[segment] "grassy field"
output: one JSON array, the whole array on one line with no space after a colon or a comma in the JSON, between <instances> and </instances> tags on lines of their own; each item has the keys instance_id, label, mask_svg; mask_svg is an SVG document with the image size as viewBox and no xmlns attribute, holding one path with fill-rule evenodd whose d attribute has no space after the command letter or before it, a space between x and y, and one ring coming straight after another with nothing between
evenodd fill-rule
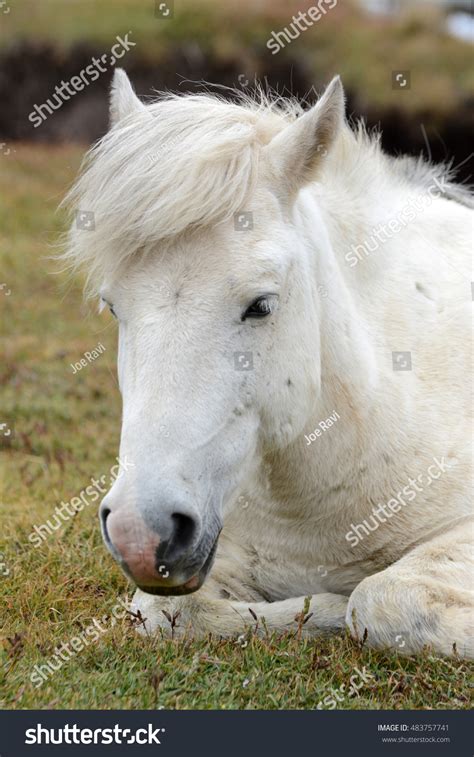
<instances>
[{"instance_id":1,"label":"grassy field","mask_svg":"<svg viewBox=\"0 0 474 757\"><path fill-rule=\"evenodd\" d=\"M247 638L239 642L211 639L201 642L153 639L139 636L129 615L115 624L108 617L118 598L131 596L131 587L102 545L95 505L87 506L36 549L27 538L34 527L52 517L56 504L69 500L114 465L119 440L120 400L115 377L116 328L111 318L82 303L82 283L53 273L57 266L49 259L63 222L55 208L76 173L82 154L82 148L41 148L17 145L1 157L0 188L1 316L5 355L1 364L2 406L2 475L0 565L0 708L168 708L172 709L241 708L301 708L332 707L336 690L343 709L469 708L473 666L456 659L436 659L428 653L412 658L373 652L345 635L314 641L299 640L297 631L282 637L257 638L250 624ZM101 636L72 657L38 688L29 680L34 668L55 655L55 648L84 632L96 619L101 619ZM99 358L74 375L70 365L100 342L107 348ZM364 672L366 680L357 694L344 694L357 671Z\"/></svg>"}]
</instances>

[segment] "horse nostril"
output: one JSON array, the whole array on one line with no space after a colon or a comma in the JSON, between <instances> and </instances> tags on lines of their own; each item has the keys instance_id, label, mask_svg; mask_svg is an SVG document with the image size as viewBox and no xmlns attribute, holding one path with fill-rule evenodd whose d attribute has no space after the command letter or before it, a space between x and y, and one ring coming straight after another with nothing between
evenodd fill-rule
<instances>
[{"instance_id":1,"label":"horse nostril","mask_svg":"<svg viewBox=\"0 0 474 757\"><path fill-rule=\"evenodd\" d=\"M166 560L174 562L187 552L194 539L197 529L197 522L191 517L182 513L173 513L171 516L171 533L168 539L163 541L158 550L157 556Z\"/></svg>"},{"instance_id":2,"label":"horse nostril","mask_svg":"<svg viewBox=\"0 0 474 757\"><path fill-rule=\"evenodd\" d=\"M104 536L109 542L110 540L107 529L106 521L111 512L110 508L106 506L101 506L99 511L99 515L102 528Z\"/></svg>"},{"instance_id":3,"label":"horse nostril","mask_svg":"<svg viewBox=\"0 0 474 757\"><path fill-rule=\"evenodd\" d=\"M192 518L186 515L178 513L176 513L171 516L175 524L174 529L173 541L178 545L187 548L191 543L194 537L196 530L196 523Z\"/></svg>"}]
</instances>

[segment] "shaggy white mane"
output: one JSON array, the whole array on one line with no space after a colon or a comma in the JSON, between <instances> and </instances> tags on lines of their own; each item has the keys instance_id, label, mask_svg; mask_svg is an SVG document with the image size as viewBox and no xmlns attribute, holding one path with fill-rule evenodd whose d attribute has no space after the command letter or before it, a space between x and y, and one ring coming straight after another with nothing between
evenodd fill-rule
<instances>
[{"instance_id":1,"label":"shaggy white mane","mask_svg":"<svg viewBox=\"0 0 474 757\"><path fill-rule=\"evenodd\" d=\"M71 213L71 227L62 259L73 268L84 267L88 273L88 281L98 280L107 269L115 270L139 250L146 251L159 241L176 236L188 229L216 224L230 218L243 208L257 178L259 149L304 111L294 99L260 97L254 100L239 93L239 103L233 103L214 95L164 95L145 110L135 112L115 125L87 154L83 163L81 176L63 202ZM449 178L449 169L406 158L397 160L383 155L379 145L379 135L369 137L360 123L355 132L347 130L322 176L322 182L330 181L333 193L339 183L346 189L351 181L359 192L382 173L410 185L424 186L433 176ZM74 219L80 210L94 213L94 231L78 229ZM468 203L469 192L453 184L451 198Z\"/></svg>"}]
</instances>

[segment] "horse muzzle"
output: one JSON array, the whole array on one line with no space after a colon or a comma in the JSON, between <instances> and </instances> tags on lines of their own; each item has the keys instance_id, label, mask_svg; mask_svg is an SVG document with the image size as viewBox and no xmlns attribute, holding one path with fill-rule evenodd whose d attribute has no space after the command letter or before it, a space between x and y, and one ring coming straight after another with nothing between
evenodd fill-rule
<instances>
[{"instance_id":1,"label":"horse muzzle","mask_svg":"<svg viewBox=\"0 0 474 757\"><path fill-rule=\"evenodd\" d=\"M159 595L182 595L197 591L203 584L213 564L221 525L216 518L211 529L203 529L199 517L189 509L177 508L168 515L165 511L146 519L134 508L126 507L114 509L108 496L103 500L100 510L101 528L105 544L124 572L144 592Z\"/></svg>"}]
</instances>

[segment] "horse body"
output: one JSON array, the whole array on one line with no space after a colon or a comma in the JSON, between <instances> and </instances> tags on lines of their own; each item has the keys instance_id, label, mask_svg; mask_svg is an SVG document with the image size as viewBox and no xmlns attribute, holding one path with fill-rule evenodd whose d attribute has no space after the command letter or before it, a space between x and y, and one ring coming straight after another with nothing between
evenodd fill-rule
<instances>
[{"instance_id":1,"label":"horse body","mask_svg":"<svg viewBox=\"0 0 474 757\"><path fill-rule=\"evenodd\" d=\"M312 615L303 628L308 634L348 627L375 647L396 646L408 653L429 644L439 653L472 656L472 574L468 374L468 295L471 210L468 196L449 183L442 171L386 159L374 141L353 133L343 122L343 91L336 80L313 110L295 119L208 102L213 118L249 147L248 128L258 136L249 164L220 148L233 195L223 182L220 195L235 212L212 223L205 218L213 188L195 198L183 177L183 217L195 207L196 220L179 228L179 215L153 221L150 202L130 216L107 259L106 249L126 200L133 201L133 165L126 153L141 132L157 130L152 118L166 112L162 103L146 108L136 99L126 78L117 73L111 111L116 124L75 191L84 206L98 208L97 232L92 251L74 231L70 255L100 273L101 292L120 317L119 374L124 401L121 453L136 461L136 471L118 480L102 505L103 534L112 553L139 585L134 602L151 630L168 627L164 611L180 614L181 629L226 635L240 633L251 620L249 609L276 631L291 629L309 595ZM238 314L263 293L268 315L254 322ZM100 193L101 180L121 173L121 183L110 183L110 199ZM192 98L171 103L184 124ZM239 210L252 228L235 226ZM190 116L188 133L202 136ZM154 241L153 223L166 226Z\"/></svg>"},{"instance_id":2,"label":"horse body","mask_svg":"<svg viewBox=\"0 0 474 757\"><path fill-rule=\"evenodd\" d=\"M327 291L327 322L320 313L319 331L328 330L321 349L322 390L305 429L312 429L336 407L341 419L308 450L301 436L279 453L271 451L259 461L259 474L246 481L231 504L213 572L202 592L211 600L208 614L196 607L203 604L200 595L179 602L186 622L202 630L236 633L240 625L212 601L224 594L240 602L239 617L250 620L244 606L251 600L268 603L299 596L273 626L279 629L294 626L296 613L303 609L303 596L324 594L331 612L329 628L349 623L356 603L337 602L335 595L349 596L364 578L376 575L411 552L419 545L436 556L428 571L422 547L419 551L420 568L407 574L415 592L407 614L400 612L402 595L411 589L401 578L406 567L400 564L400 576L387 576L387 587L380 578L380 611L385 621L377 638L371 616L358 620L358 633L368 627L369 643L390 646L400 634L405 651L420 649L426 642L449 654L456 637L458 650L470 656L469 637L472 567L469 556L470 518L469 399L465 378L469 373L465 351L468 340L468 303L458 268L466 272L468 245L462 262L462 244L451 245L460 228L469 226L469 211L439 198L426 213L425 228L405 247L384 251L383 256L404 256L393 266L364 261L372 270L353 273L339 260L340 279L331 265L327 279L319 268L317 279ZM425 633L430 626L438 626L443 597L435 596L429 603L417 598L423 571L428 573L427 591L436 588L434 570L451 602L459 601L461 624L444 642ZM405 488L404 506L362 539L355 549L345 538L352 525L367 522L378 503L385 503ZM331 332L334 305L368 330L349 348L340 325ZM414 371L430 381L413 381L410 373L392 371L392 351L401 346L411 347ZM429 241L432 230L442 229L448 244L435 248ZM259 605L259 612L268 620L275 605ZM455 575L445 569L451 560L458 561ZM315 619L316 628L325 628L324 619ZM413 625L427 624L415 636ZM341 209L336 225L344 220L345 209ZM152 615L144 598L144 615ZM454 552L445 548L445 533ZM446 348L450 340L450 359L446 361ZM349 293L357 292L355 306ZM370 602L378 601L375 589ZM357 375L364 362L367 369Z\"/></svg>"}]
</instances>

